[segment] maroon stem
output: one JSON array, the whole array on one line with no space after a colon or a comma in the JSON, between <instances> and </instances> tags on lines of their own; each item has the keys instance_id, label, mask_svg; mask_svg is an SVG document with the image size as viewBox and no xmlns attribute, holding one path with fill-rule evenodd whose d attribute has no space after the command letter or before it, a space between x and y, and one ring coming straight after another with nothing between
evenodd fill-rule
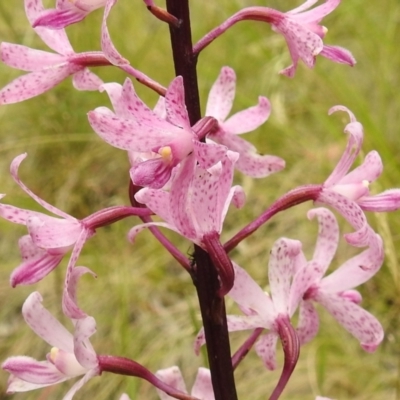
<instances>
[{"instance_id":1,"label":"maroon stem","mask_svg":"<svg viewBox=\"0 0 400 400\"><path fill-rule=\"evenodd\" d=\"M279 212L287 209L301 203L311 200L316 201L322 189L322 185L305 185L296 188L290 191L277 200L263 213L260 216L243 228L234 236L223 245L227 253L228 253L238 245L243 240L249 236L272 217Z\"/></svg>"},{"instance_id":2,"label":"maroon stem","mask_svg":"<svg viewBox=\"0 0 400 400\"><path fill-rule=\"evenodd\" d=\"M248 353L252 347L263 331L265 329L261 328L256 328L248 338L236 352L232 357L232 365L234 369L235 369Z\"/></svg>"},{"instance_id":3,"label":"maroon stem","mask_svg":"<svg viewBox=\"0 0 400 400\"><path fill-rule=\"evenodd\" d=\"M196 288L204 325L207 349L210 367L215 400L237 400L236 390L233 373L224 299L219 297L217 293L220 286L217 271L207 252L195 244L194 255L194 261L192 275ZM179 27L169 25L175 71L176 75L183 76L185 95L185 101L191 125L195 125L201 118L196 66L197 60L192 50L192 43L189 7L189 0L166 0L167 11L180 21Z\"/></svg>"}]
</instances>

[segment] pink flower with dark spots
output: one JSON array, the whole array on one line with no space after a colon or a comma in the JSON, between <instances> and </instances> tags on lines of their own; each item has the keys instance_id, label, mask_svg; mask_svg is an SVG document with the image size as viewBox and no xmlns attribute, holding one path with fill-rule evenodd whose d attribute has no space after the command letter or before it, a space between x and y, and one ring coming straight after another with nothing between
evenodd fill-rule
<instances>
[{"instance_id":1,"label":"pink flower with dark spots","mask_svg":"<svg viewBox=\"0 0 400 400\"><path fill-rule=\"evenodd\" d=\"M384 257L383 244L380 236L369 229L367 249L348 260L328 276L324 276L336 252L339 240L339 231L337 222L333 214L325 208L312 209L308 214L309 218L318 217L319 229L318 237L313 257L301 267L297 271L293 281L293 286L304 291L303 298L300 307L300 311L309 315L310 325L304 327L304 334L300 338L302 343L308 342L315 336L318 325L318 316L312 302L319 303L347 330L360 341L361 346L367 351L374 351L383 339L383 328L377 319L367 311L360 307L361 297L359 293L353 289L368 280L377 273L383 262Z\"/></svg>"},{"instance_id":2,"label":"pink flower with dark spots","mask_svg":"<svg viewBox=\"0 0 400 400\"><path fill-rule=\"evenodd\" d=\"M165 101L159 102L156 110L151 110L137 95L131 82L128 78L122 87L114 83L104 85L103 89L107 91L113 106L114 112L105 107L100 107L88 113L90 125L100 137L112 146L128 151L133 157L134 162L130 171L131 179L135 185L158 189L163 187L170 179L173 169L193 152L202 168L208 168L220 161L227 149L214 143L206 144L199 142L213 127L214 119L209 117L204 118L191 127L184 100L184 90L182 77L178 76L170 84L165 96ZM146 160L140 161L140 153L147 153Z\"/></svg>"}]
</instances>

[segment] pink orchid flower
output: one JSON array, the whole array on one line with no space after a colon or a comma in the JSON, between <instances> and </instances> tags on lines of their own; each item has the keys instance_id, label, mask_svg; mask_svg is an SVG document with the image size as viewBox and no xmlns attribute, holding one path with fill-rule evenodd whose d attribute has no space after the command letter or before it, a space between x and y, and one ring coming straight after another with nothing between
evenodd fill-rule
<instances>
[{"instance_id":1,"label":"pink orchid flower","mask_svg":"<svg viewBox=\"0 0 400 400\"><path fill-rule=\"evenodd\" d=\"M363 349L370 352L374 351L383 339L383 330L379 321L367 311L360 307L361 297L359 293L353 289L368 280L378 272L384 260L383 244L381 238L370 229L368 246L366 250L348 260L328 276L324 276L336 252L339 239L339 230L337 222L333 214L324 208L310 210L308 214L309 219L317 217L319 225L318 239L312 259L297 271L292 285L305 291L300 307L300 313L307 313L312 324L307 336L302 337L301 343L306 343L314 337L318 328L318 316L312 302L316 302L320 304L347 330L359 340Z\"/></svg>"},{"instance_id":2,"label":"pink orchid flower","mask_svg":"<svg viewBox=\"0 0 400 400\"><path fill-rule=\"evenodd\" d=\"M2 364L2 368L11 374L8 382L7 393L23 392L52 385L83 375L82 379L77 382L73 386L63 398L63 400L70 400L79 389L91 378L100 374L99 364L96 354L88 339L96 332L96 324L94 318L88 317L74 321L74 334L70 333L42 305L42 297L38 292L34 292L28 297L23 306L22 313L26 322L35 333L49 344L52 348L45 361L38 361L28 356L18 356L10 357Z\"/></svg>"},{"instance_id":3,"label":"pink orchid flower","mask_svg":"<svg viewBox=\"0 0 400 400\"><path fill-rule=\"evenodd\" d=\"M21 163L27 156L26 152L18 156L12 161L10 169L13 178L23 191L49 212L58 217L49 216L39 212L23 209L6 204L0 203L0 216L8 221L26 226L30 235L23 236L19 241L19 246L23 262L12 272L10 280L12 286L33 284L41 280L56 268L66 254L72 249L72 253L67 268L67 276L74 267L85 242L94 234L97 228L111 223L130 215L151 215L151 212L131 207L112 207L101 210L81 220L75 218L51 205L36 195L19 179L18 170ZM5 196L0 194L0 198Z\"/></svg>"},{"instance_id":4,"label":"pink orchid flower","mask_svg":"<svg viewBox=\"0 0 400 400\"><path fill-rule=\"evenodd\" d=\"M53 217L37 212L18 208L7 204L0 204L0 216L5 219L14 223L26 225L30 235L23 236L19 241L19 245L23 261L21 265L14 270L10 278L12 287L21 284L27 285L38 282L51 272L61 261L65 254L73 248L73 254L70 259L76 260L85 242L94 234L94 230L86 227L83 223L46 202L36 195L22 183L18 176L18 170L21 163L26 157L26 153L15 158L11 165L11 173L14 180L28 195L44 208L58 217Z\"/></svg>"},{"instance_id":5,"label":"pink orchid flower","mask_svg":"<svg viewBox=\"0 0 400 400\"><path fill-rule=\"evenodd\" d=\"M301 251L301 245L299 241L282 238L276 241L271 251L268 272L271 296L264 292L245 270L233 263L235 271L235 279L234 286L228 294L239 306L245 316L227 315L228 328L230 332L260 328L270 329L268 333L262 335L256 344L255 349L267 368L272 370L276 368L276 344L279 337L278 332L282 324L288 322L295 311L303 293L301 288L290 286L296 267L297 259ZM197 355L201 347L206 341L203 328L196 337L194 348ZM297 331L301 333L303 326L308 326L307 315L300 315Z\"/></svg>"},{"instance_id":6,"label":"pink orchid flower","mask_svg":"<svg viewBox=\"0 0 400 400\"><path fill-rule=\"evenodd\" d=\"M204 236L212 232L221 233L224 219L231 201L238 207L242 206L245 200L243 190L238 186L232 187L234 165L239 155L231 151L227 151L222 161L207 170L199 167L194 156L189 157L180 166L173 178L169 192L159 189L143 188L134 196L138 202L144 204L166 222L154 222L135 226L129 233L128 237L133 241L136 235L145 228L156 225L171 229L197 244L203 245Z\"/></svg>"},{"instance_id":7,"label":"pink orchid flower","mask_svg":"<svg viewBox=\"0 0 400 400\"><path fill-rule=\"evenodd\" d=\"M335 46L324 45L323 40L327 32L326 28L320 25L320 21L340 4L340 0L327 0L321 5L309 10L318 0L307 0L304 4L290 11L284 13L277 10L265 7L252 7L244 8L229 18L219 26L204 36L193 48L194 53L197 54L219 36L232 26L238 22L246 20L252 20L264 22L271 24L273 30L283 35L287 43L293 64L279 72L289 77L294 77L300 58L310 69L314 67L317 55L321 55L335 62L354 66L355 60L350 52L343 48Z\"/></svg>"},{"instance_id":8,"label":"pink orchid flower","mask_svg":"<svg viewBox=\"0 0 400 400\"><path fill-rule=\"evenodd\" d=\"M207 102L205 115L215 117L218 122L218 127L209 134L208 138L227 147L231 150L239 153L240 156L236 164L236 168L243 173L252 177L260 178L267 176L284 168L285 164L284 160L276 156L264 155L259 155L252 144L239 137L239 135L255 130L267 120L270 114L271 109L269 100L265 97L260 96L258 105L249 108L245 110L241 111L226 119L232 107L235 94L236 78L234 70L228 67L223 67L216 81L213 85L210 91Z\"/></svg>"},{"instance_id":9,"label":"pink orchid flower","mask_svg":"<svg viewBox=\"0 0 400 400\"><path fill-rule=\"evenodd\" d=\"M367 245L369 228L368 224L363 211L372 211L376 212L389 211L393 211L400 208L400 189L393 189L385 191L377 195L371 195L369 189L369 185L373 182L381 175L383 168L380 156L376 151L372 151L367 154L362 164L349 173L349 170L360 152L363 140L363 127L355 118L352 112L344 106L336 106L329 109L329 114L338 111L343 111L347 112L350 118L350 123L346 125L344 131L349 137L346 149L337 165L331 174L323 184L323 189L320 194L317 201L321 203L330 205L339 211L357 231L351 234L345 235L350 244L363 246Z\"/></svg>"},{"instance_id":10,"label":"pink orchid flower","mask_svg":"<svg viewBox=\"0 0 400 400\"><path fill-rule=\"evenodd\" d=\"M111 100L115 113L105 107L98 108L88 114L90 124L97 134L104 140L112 146L132 152L147 153L154 153L159 156L151 157L143 162L134 163L130 171L131 178L135 185L148 187L156 189L163 187L170 179L173 169L191 153L196 154L196 158L202 167L208 168L220 160L227 150L221 145L200 143L199 139L205 135L210 129L208 122L213 125L214 118L203 118L192 129L184 101L184 90L182 77L178 76L170 84L165 96L165 104L159 101L157 108L153 111L144 104L137 95L130 80L126 80L122 88L116 84L107 84L103 86Z\"/></svg>"},{"instance_id":11,"label":"pink orchid flower","mask_svg":"<svg viewBox=\"0 0 400 400\"><path fill-rule=\"evenodd\" d=\"M41 38L55 53L32 49L25 46L3 42L0 46L0 57L4 63L14 68L31 72L16 79L0 90L0 104L8 104L22 101L38 95L52 88L69 76L73 76L74 87L79 90L97 90L102 83L101 79L87 69L87 66L108 65L109 62L102 52L89 52L77 54L73 50L64 30L55 31L42 27L38 27L34 29ZM43 9L42 0L25 0L25 6L27 17L32 24Z\"/></svg>"},{"instance_id":12,"label":"pink orchid flower","mask_svg":"<svg viewBox=\"0 0 400 400\"><path fill-rule=\"evenodd\" d=\"M342 47L324 45L323 40L328 30L319 24L322 19L333 11L339 5L341 0L326 0L324 4L318 6L311 10L308 9L319 0L307 0L304 4L286 13L273 13L269 16L271 25L275 31L281 33L285 39L289 49L293 64L279 72L289 77L293 77L295 73L299 59L301 59L309 68L313 68L315 64L317 55L323 56L335 62L353 66L356 62L351 53Z\"/></svg>"},{"instance_id":13,"label":"pink orchid flower","mask_svg":"<svg viewBox=\"0 0 400 400\"><path fill-rule=\"evenodd\" d=\"M191 395L197 399L202 400L215 400L211 379L210 371L205 368L199 368L196 378L191 391ZM156 371L156 376L164 382L184 393L188 393L187 389L180 370L178 366L174 366L169 368ZM157 392L161 400L169 400L174 398L157 388Z\"/></svg>"},{"instance_id":14,"label":"pink orchid flower","mask_svg":"<svg viewBox=\"0 0 400 400\"><path fill-rule=\"evenodd\" d=\"M121 66L129 63L116 49L111 40L107 25L107 20L112 7L116 4L117 0L57 0L56 8L45 10L42 6L32 19L31 23L34 28L41 27L58 30L64 28L69 25L83 20L87 15L98 8L105 7L102 24L101 33L101 45L104 55L111 64Z\"/></svg>"}]
</instances>

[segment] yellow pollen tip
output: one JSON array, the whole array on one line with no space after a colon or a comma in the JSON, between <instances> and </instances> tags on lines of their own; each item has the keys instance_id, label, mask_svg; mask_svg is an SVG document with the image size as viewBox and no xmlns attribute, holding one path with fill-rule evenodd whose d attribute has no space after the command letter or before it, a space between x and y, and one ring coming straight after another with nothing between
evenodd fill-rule
<instances>
[{"instance_id":1,"label":"yellow pollen tip","mask_svg":"<svg viewBox=\"0 0 400 400\"><path fill-rule=\"evenodd\" d=\"M369 187L370 182L367 180L363 180L362 183L363 186L367 188Z\"/></svg>"},{"instance_id":2,"label":"yellow pollen tip","mask_svg":"<svg viewBox=\"0 0 400 400\"><path fill-rule=\"evenodd\" d=\"M53 347L50 351L50 358L54 363L55 361L55 360L59 352L59 349L57 347Z\"/></svg>"},{"instance_id":3,"label":"yellow pollen tip","mask_svg":"<svg viewBox=\"0 0 400 400\"><path fill-rule=\"evenodd\" d=\"M166 146L159 149L158 154L164 159L170 159L172 154L172 151L170 147L168 146Z\"/></svg>"},{"instance_id":4,"label":"yellow pollen tip","mask_svg":"<svg viewBox=\"0 0 400 400\"><path fill-rule=\"evenodd\" d=\"M322 26L322 29L325 36L328 32L328 28L327 28L324 26Z\"/></svg>"}]
</instances>

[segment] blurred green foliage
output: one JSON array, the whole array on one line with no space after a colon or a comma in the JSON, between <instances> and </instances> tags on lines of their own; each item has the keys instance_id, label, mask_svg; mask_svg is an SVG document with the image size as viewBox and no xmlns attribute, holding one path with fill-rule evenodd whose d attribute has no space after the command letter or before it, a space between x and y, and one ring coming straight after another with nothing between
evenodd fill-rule
<instances>
[{"instance_id":1,"label":"blurred green foliage","mask_svg":"<svg viewBox=\"0 0 400 400\"><path fill-rule=\"evenodd\" d=\"M272 32L268 24L248 22L238 24L209 46L199 57L198 70L203 109L210 87L224 64L234 68L237 74L237 92L233 112L255 104L259 95L269 96L274 110L266 125L245 137L255 143L261 152L278 155L286 159L286 170L264 180L253 180L237 175L237 182L243 185L248 195L247 205L243 211L230 210L223 235L228 238L286 191L300 184L323 182L338 160L347 142L342 130L348 120L344 112L328 117L327 110L333 105L342 104L350 108L365 128L364 153L376 148L383 158L385 171L371 191L399 186L400 143L399 138L400 88L400 3L396 0L371 1L346 0L323 22L330 29L325 43L341 45L352 51L358 62L353 69L318 57L315 69L311 71L301 64L294 79L284 78L277 73L291 62L283 37ZM135 359L153 371L176 364L180 366L189 384L203 360L192 355L192 341L201 324L195 292L188 276L147 232L141 234L133 246L126 241L126 232L137 220L127 220L103 229L86 245L78 263L95 271L99 278L83 277L79 292L82 308L96 318L99 329L92 342L99 354L123 355ZM68 79L53 90L38 97L19 104L0 107L0 192L8 194L4 201L22 207L40 210L39 206L24 194L8 175L9 164L16 155L26 151L29 155L20 169L23 180L36 194L79 219L105 206L127 204L128 162L125 152L109 147L92 132L86 117L87 111L109 103L106 94L75 91ZM398 257L400 220L398 213L367 217L384 238L387 259L379 274L361 288L365 308L378 317L385 327L386 338L374 355L363 352L358 343L321 309L321 331L317 338L302 349L300 362L282 398L294 400L311 399L318 394L340 399L400 399L399 359L399 274ZM43 359L49 348L25 326L20 313L22 303L31 291L38 290L43 294L45 305L62 320L60 301L66 260L46 279L33 287L9 288L9 274L20 261L16 242L25 229L0 220L0 358L23 354ZM109 29L118 49L134 66L166 86L173 77L167 26L150 15L141 1L120 0L109 17ZM316 224L304 218L312 203L297 207L279 215L236 249L232 257L263 285L267 285L268 252L273 242L281 236L302 240L305 252L311 256L316 236ZM243 6L260 5L288 11L299 4L293 0L276 1L221 0L191 2L194 42ZM155 390L142 380L106 375L91 380L75 398L117 399L125 391L134 399L156 399ZM271 393L281 371L267 372L252 351L236 371L240 399L264 399ZM0 2L0 40L47 50L27 23L22 1ZM66 29L76 51L99 49L99 36L102 13L98 10L81 23ZM15 399L60 399L73 383L67 383L38 391L14 395ZM125 75L112 66L95 70L104 81L124 82ZM19 71L0 65L0 88L19 75ZM342 242L332 268L336 268L354 252ZM155 104L158 96L136 83L136 90L149 105ZM166 233L185 253L190 252L190 244L175 235ZM232 334L232 348L237 347L247 334ZM0 400L4 396L7 374L0 373ZM340 219L342 233L351 229Z\"/></svg>"}]
</instances>

